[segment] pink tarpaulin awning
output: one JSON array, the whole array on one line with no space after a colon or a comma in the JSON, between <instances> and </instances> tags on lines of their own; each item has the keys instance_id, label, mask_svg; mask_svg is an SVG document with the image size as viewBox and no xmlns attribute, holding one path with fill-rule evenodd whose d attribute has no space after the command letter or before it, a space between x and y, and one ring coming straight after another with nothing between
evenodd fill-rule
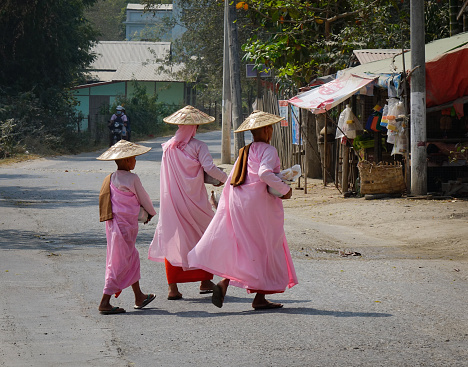
<instances>
[{"instance_id":1,"label":"pink tarpaulin awning","mask_svg":"<svg viewBox=\"0 0 468 367\"><path fill-rule=\"evenodd\" d=\"M468 45L464 46L442 55L430 61L426 62L426 89L427 107L441 105L447 102L451 102L468 95Z\"/></svg>"},{"instance_id":2,"label":"pink tarpaulin awning","mask_svg":"<svg viewBox=\"0 0 468 367\"><path fill-rule=\"evenodd\" d=\"M289 103L301 108L312 110L313 113L322 113L334 107L347 99L362 88L374 81L378 77L364 77L351 74L347 74L312 90L300 94L288 100Z\"/></svg>"}]
</instances>

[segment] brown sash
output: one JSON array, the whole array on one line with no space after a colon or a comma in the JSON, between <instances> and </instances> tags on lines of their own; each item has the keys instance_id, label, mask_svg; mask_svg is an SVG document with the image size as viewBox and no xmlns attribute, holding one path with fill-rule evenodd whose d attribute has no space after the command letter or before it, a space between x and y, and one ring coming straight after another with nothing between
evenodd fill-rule
<instances>
[{"instance_id":1,"label":"brown sash","mask_svg":"<svg viewBox=\"0 0 468 367\"><path fill-rule=\"evenodd\" d=\"M99 197L99 202L100 222L101 222L113 219L112 209L110 185L111 174L104 179L100 192Z\"/></svg>"},{"instance_id":2,"label":"brown sash","mask_svg":"<svg viewBox=\"0 0 468 367\"><path fill-rule=\"evenodd\" d=\"M239 150L239 156L238 161L231 179L231 184L235 187L240 185L244 183L247 174L248 166L248 156L250 145L253 143L251 143Z\"/></svg>"}]
</instances>

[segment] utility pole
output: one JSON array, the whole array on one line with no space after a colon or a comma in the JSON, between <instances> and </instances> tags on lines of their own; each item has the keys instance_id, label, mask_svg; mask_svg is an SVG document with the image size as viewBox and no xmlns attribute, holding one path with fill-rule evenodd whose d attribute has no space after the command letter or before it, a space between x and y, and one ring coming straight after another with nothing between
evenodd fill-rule
<instances>
[{"instance_id":1,"label":"utility pole","mask_svg":"<svg viewBox=\"0 0 468 367\"><path fill-rule=\"evenodd\" d=\"M221 161L224 164L231 164L231 139L232 117L231 94L230 76L229 57L229 34L228 29L229 7L229 1L225 0L224 13L224 38L223 61L223 86L222 109L222 138Z\"/></svg>"},{"instance_id":2,"label":"utility pole","mask_svg":"<svg viewBox=\"0 0 468 367\"><path fill-rule=\"evenodd\" d=\"M239 49L237 25L236 5L233 1L229 8L228 29L229 35L229 54L230 74L231 88L232 110L232 117L234 130L238 128L242 122L242 107L241 94L240 71ZM245 145L244 136L244 132L236 133L234 137L234 153L236 159L240 148L241 148Z\"/></svg>"},{"instance_id":3,"label":"utility pole","mask_svg":"<svg viewBox=\"0 0 468 367\"><path fill-rule=\"evenodd\" d=\"M425 71L425 42L424 19L424 0L411 0L410 18L411 38L410 36L411 48L411 63L413 71L411 78L411 90L410 95L411 113L410 117L411 133L411 195L427 195L427 163L426 142L427 138L426 127L426 94Z\"/></svg>"}]
</instances>

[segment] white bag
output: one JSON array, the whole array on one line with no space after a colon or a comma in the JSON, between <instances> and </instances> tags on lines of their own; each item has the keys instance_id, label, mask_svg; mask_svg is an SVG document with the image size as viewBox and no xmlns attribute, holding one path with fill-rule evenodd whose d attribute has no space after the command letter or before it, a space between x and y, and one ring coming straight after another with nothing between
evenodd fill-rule
<instances>
[{"instance_id":1,"label":"white bag","mask_svg":"<svg viewBox=\"0 0 468 367\"><path fill-rule=\"evenodd\" d=\"M341 138L345 135L350 139L356 138L358 131L362 131L363 127L361 123L353 113L351 108L348 104L345 109L341 113L339 117L338 123L338 127L336 131L335 139Z\"/></svg>"},{"instance_id":2,"label":"white bag","mask_svg":"<svg viewBox=\"0 0 468 367\"><path fill-rule=\"evenodd\" d=\"M283 180L285 183L289 184L293 182L298 178L301 176L301 169L300 165L295 165L290 168L281 171L280 173L276 174L276 176ZM282 197L283 195L273 188L269 186L268 187L268 192L273 195L278 197Z\"/></svg>"}]
</instances>

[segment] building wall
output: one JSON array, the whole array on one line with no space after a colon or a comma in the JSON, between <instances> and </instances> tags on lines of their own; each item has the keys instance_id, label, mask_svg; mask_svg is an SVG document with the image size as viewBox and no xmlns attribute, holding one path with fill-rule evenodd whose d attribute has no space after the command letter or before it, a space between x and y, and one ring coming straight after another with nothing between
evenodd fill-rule
<instances>
[{"instance_id":1,"label":"building wall","mask_svg":"<svg viewBox=\"0 0 468 367\"><path fill-rule=\"evenodd\" d=\"M158 101L170 104L185 104L185 83L179 82L166 83L160 82L156 82L156 92L158 96Z\"/></svg>"},{"instance_id":2,"label":"building wall","mask_svg":"<svg viewBox=\"0 0 468 367\"><path fill-rule=\"evenodd\" d=\"M135 89L133 81L119 82L96 85L91 85L84 87L74 89L73 91L75 98L78 102L76 109L84 115L81 126L83 131L87 130L90 123L90 119L95 119L96 115L100 115L101 109L113 105L118 96L125 96L130 99L134 94ZM148 95L153 95L157 92L159 102L171 104L185 105L185 82L143 82L141 81L137 84L144 86Z\"/></svg>"},{"instance_id":3,"label":"building wall","mask_svg":"<svg viewBox=\"0 0 468 367\"><path fill-rule=\"evenodd\" d=\"M78 105L76 106L76 110L82 114L83 118L81 124L81 128L82 130L86 130L88 129L88 125L89 105L89 96L85 95L86 96L80 95L75 95L76 101L77 99Z\"/></svg>"},{"instance_id":4,"label":"building wall","mask_svg":"<svg viewBox=\"0 0 468 367\"><path fill-rule=\"evenodd\" d=\"M126 94L126 82L118 82L114 83L110 83L101 85L91 86L89 87L90 91L90 95L107 95L111 96L124 95Z\"/></svg>"},{"instance_id":5,"label":"building wall","mask_svg":"<svg viewBox=\"0 0 468 367\"><path fill-rule=\"evenodd\" d=\"M144 87L147 95L154 95L156 89L155 84L156 86L156 82L149 82L139 81L138 84L139 87ZM127 97L130 98L134 96L135 91L134 82L127 82Z\"/></svg>"},{"instance_id":6,"label":"building wall","mask_svg":"<svg viewBox=\"0 0 468 367\"><path fill-rule=\"evenodd\" d=\"M163 29L165 26L163 19L167 17L171 18L178 17L180 12L178 9L176 0L172 5L164 4L160 6L165 8L151 12L144 12L138 5L131 7L129 3L126 13L126 19L125 23L126 27L126 39L129 41L136 41L144 39L150 39L159 38L160 41L172 41L180 37L185 31L185 29L179 25L175 25L172 29Z\"/></svg>"},{"instance_id":7,"label":"building wall","mask_svg":"<svg viewBox=\"0 0 468 367\"><path fill-rule=\"evenodd\" d=\"M130 41L135 41L145 39L160 39L160 41L171 41L172 37L172 30L164 30L164 18L168 17L172 19L172 10L162 10L155 13L143 13L142 11L132 10L127 10L126 33L126 39Z\"/></svg>"}]
</instances>

